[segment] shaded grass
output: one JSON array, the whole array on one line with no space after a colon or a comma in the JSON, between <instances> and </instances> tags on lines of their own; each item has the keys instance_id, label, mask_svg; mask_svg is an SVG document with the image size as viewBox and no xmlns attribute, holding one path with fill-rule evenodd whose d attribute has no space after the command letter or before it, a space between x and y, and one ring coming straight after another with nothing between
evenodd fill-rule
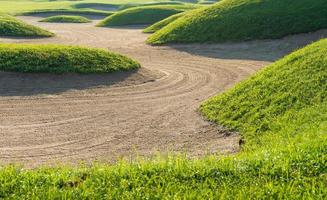
<instances>
[{"instance_id":1,"label":"shaded grass","mask_svg":"<svg viewBox=\"0 0 327 200\"><path fill-rule=\"evenodd\" d=\"M139 68L140 66L138 63L124 56L106 51L101 49L85 48L73 46L53 45L40 45L18 44L0 44L0 67L0 71L29 72L34 72L39 73L43 72L52 73L65 73L69 72L80 73L106 73Z\"/></svg>"},{"instance_id":2,"label":"shaded grass","mask_svg":"<svg viewBox=\"0 0 327 200\"><path fill-rule=\"evenodd\" d=\"M48 17L39 21L42 22L46 22L63 23L87 23L92 21L84 17L78 16L59 15L57 16Z\"/></svg>"},{"instance_id":3,"label":"shaded grass","mask_svg":"<svg viewBox=\"0 0 327 200\"><path fill-rule=\"evenodd\" d=\"M184 15L185 15L185 12L180 13L176 14L175 14L160 21L155 23L148 27L143 30L144 33L153 33L161 29L170 23L174 21Z\"/></svg>"},{"instance_id":4,"label":"shaded grass","mask_svg":"<svg viewBox=\"0 0 327 200\"><path fill-rule=\"evenodd\" d=\"M199 159L187 159L183 156L161 157L147 161L143 159L133 163L123 162L112 165L100 165L72 167L41 168L33 170L25 170L19 167L7 166L0 169L0 197L4 198L53 199L59 198L74 199L225 199L326 199L327 195L327 96L327 40L322 40L290 55L265 68L249 79L240 83L230 90L221 95L214 97L202 105L201 110L208 118L229 128L240 131L246 141L242 151L238 155L220 156L210 156Z\"/></svg>"},{"instance_id":5,"label":"shaded grass","mask_svg":"<svg viewBox=\"0 0 327 200\"><path fill-rule=\"evenodd\" d=\"M50 37L54 35L54 34L50 32L40 28L26 23L13 17L6 15L0 15L0 36L4 36L23 37Z\"/></svg>"},{"instance_id":6,"label":"shaded grass","mask_svg":"<svg viewBox=\"0 0 327 200\"><path fill-rule=\"evenodd\" d=\"M195 7L196 6L186 5L161 5L159 6L148 6L132 8L127 9L116 13L108 17L99 23L98 26L116 26L131 25L148 24L152 24L172 15L182 12L186 10L194 9Z\"/></svg>"},{"instance_id":7,"label":"shaded grass","mask_svg":"<svg viewBox=\"0 0 327 200\"><path fill-rule=\"evenodd\" d=\"M311 0L300 0L296 1L290 0L223 0L223 1L203 9L194 10L193 14L182 17L149 37L148 42L152 44L159 44L173 42L215 42L238 41L251 40L255 39L280 38L287 35L315 31L320 29L327 28L327 17L326 13L327 5L327 1Z\"/></svg>"}]
</instances>

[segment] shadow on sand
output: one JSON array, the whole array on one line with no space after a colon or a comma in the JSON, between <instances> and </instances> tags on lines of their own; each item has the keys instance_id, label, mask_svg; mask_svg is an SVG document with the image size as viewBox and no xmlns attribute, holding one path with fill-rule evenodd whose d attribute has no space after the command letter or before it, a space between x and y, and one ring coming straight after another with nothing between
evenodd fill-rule
<instances>
[{"instance_id":1,"label":"shadow on sand","mask_svg":"<svg viewBox=\"0 0 327 200\"><path fill-rule=\"evenodd\" d=\"M56 94L64 92L70 90L80 90L99 87L106 86L106 87L111 86L118 84L121 86L127 85L138 84L147 82L155 80L155 77L151 77L151 73L143 69L135 70L122 72L118 72L107 74L91 74L87 75L77 74L67 74L27 73L5 72L0 72L0 96L29 96L43 94Z\"/></svg>"},{"instance_id":2,"label":"shadow on sand","mask_svg":"<svg viewBox=\"0 0 327 200\"><path fill-rule=\"evenodd\" d=\"M194 44L190 45L184 44L168 44L168 47L174 48L174 49L196 55L213 58L224 59L252 60L265 61L274 61L290 53L311 43L327 37L327 29L311 33L301 34L286 37L281 39L269 40L262 40L252 41L237 43L213 44Z\"/></svg>"}]
</instances>

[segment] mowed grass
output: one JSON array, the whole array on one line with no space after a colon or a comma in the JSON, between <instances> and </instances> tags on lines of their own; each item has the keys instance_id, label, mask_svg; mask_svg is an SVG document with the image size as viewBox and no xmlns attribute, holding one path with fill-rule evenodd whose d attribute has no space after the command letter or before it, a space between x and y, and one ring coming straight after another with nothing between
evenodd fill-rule
<instances>
[{"instance_id":1,"label":"mowed grass","mask_svg":"<svg viewBox=\"0 0 327 200\"><path fill-rule=\"evenodd\" d=\"M143 30L144 33L153 33L161 29L166 26L170 23L174 21L184 15L185 15L185 12L180 13L176 14L175 14L164 19L160 21L155 23L148 27Z\"/></svg>"},{"instance_id":2,"label":"mowed grass","mask_svg":"<svg viewBox=\"0 0 327 200\"><path fill-rule=\"evenodd\" d=\"M320 29L327 28L327 17L326 13L327 5L327 1L315 0L299 0L295 1L291 0L224 0L206 8L195 10L192 15L182 17L149 37L148 42L152 44L158 44L176 42L216 42L241 41L259 39L269 39L280 38L287 35L315 31Z\"/></svg>"},{"instance_id":3,"label":"mowed grass","mask_svg":"<svg viewBox=\"0 0 327 200\"><path fill-rule=\"evenodd\" d=\"M73 5L74 8L79 9L86 9L84 8L89 9L101 10L108 11L115 11L119 9L120 7L121 6L116 4L102 3L87 3L81 2L83 3L78 3Z\"/></svg>"},{"instance_id":4,"label":"mowed grass","mask_svg":"<svg viewBox=\"0 0 327 200\"><path fill-rule=\"evenodd\" d=\"M50 37L54 35L54 34L48 31L32 25L30 25L22 21L10 16L6 15L0 15L0 36L5 36L24 37Z\"/></svg>"},{"instance_id":5,"label":"mowed grass","mask_svg":"<svg viewBox=\"0 0 327 200\"><path fill-rule=\"evenodd\" d=\"M89 17L97 16L102 17L104 18L113 14L113 12L107 11L98 10L86 9L47 9L43 10L38 10L28 11L20 13L20 15L33 16L33 15L50 16L64 15L83 16L91 16Z\"/></svg>"},{"instance_id":6,"label":"mowed grass","mask_svg":"<svg viewBox=\"0 0 327 200\"><path fill-rule=\"evenodd\" d=\"M78 47L76 46L50 45L15 44L0 44L0 68L1 71L5 71L37 73L69 73L67 72L76 73L106 73L125 70L136 69L140 67L139 63L119 54L113 53L100 49Z\"/></svg>"},{"instance_id":7,"label":"mowed grass","mask_svg":"<svg viewBox=\"0 0 327 200\"><path fill-rule=\"evenodd\" d=\"M140 5L149 3L154 4L161 2L167 2L167 0L109 0L111 1L105 0L85 0L81 1L69 0L57 0L59 1L53 0L14 0L16 1L8 0L0 0L0 13L19 14L25 12L37 10L47 10L66 9L64 10L73 9L73 10L80 9L84 9L103 10L103 8L108 11L108 5L117 6L123 8L125 4L132 5L130 4L136 5ZM102 9L99 9L99 5L103 7Z\"/></svg>"},{"instance_id":8,"label":"mowed grass","mask_svg":"<svg viewBox=\"0 0 327 200\"><path fill-rule=\"evenodd\" d=\"M88 23L92 21L87 18L79 16L60 15L58 16L56 16L48 17L44 19L40 20L40 22L44 22L59 23Z\"/></svg>"},{"instance_id":9,"label":"mowed grass","mask_svg":"<svg viewBox=\"0 0 327 200\"><path fill-rule=\"evenodd\" d=\"M163 5L182 5L186 3L179 1L159 1L157 2L151 2L141 3L137 3L133 2L121 5L119 9L122 10L134 7L152 6Z\"/></svg>"},{"instance_id":10,"label":"mowed grass","mask_svg":"<svg viewBox=\"0 0 327 200\"><path fill-rule=\"evenodd\" d=\"M133 163L123 162L112 165L96 165L92 166L43 168L28 170L12 166L5 166L0 171L0 198L43 199L202 199L326 199L327 195L327 89L327 40L322 40L290 55L265 68L249 79L240 83L230 90L209 100L201 106L201 111L211 120L241 133L245 142L241 152L235 155L223 156L210 156L200 159L188 159L182 156L162 157L146 161L141 160Z\"/></svg>"},{"instance_id":11,"label":"mowed grass","mask_svg":"<svg viewBox=\"0 0 327 200\"><path fill-rule=\"evenodd\" d=\"M269 196L280 197L285 194L289 198L303 198L325 199L327 194L326 186L327 182L327 96L327 39L324 39L296 52L265 68L249 79L242 82L232 89L211 99L202 105L201 110L208 119L225 126L233 130L237 130L241 132L245 142L244 155L257 161L257 166L252 168L265 176L273 176L276 181L271 181L251 187ZM289 194L293 191L298 191L293 193L294 197ZM269 190L265 187L269 185Z\"/></svg>"},{"instance_id":12,"label":"mowed grass","mask_svg":"<svg viewBox=\"0 0 327 200\"><path fill-rule=\"evenodd\" d=\"M133 25L137 25L152 24L170 16L179 13L195 8L195 6L191 5L160 5L158 6L147 6L131 8L123 10L112 15L108 17L99 23L98 26L114 26Z\"/></svg>"}]
</instances>

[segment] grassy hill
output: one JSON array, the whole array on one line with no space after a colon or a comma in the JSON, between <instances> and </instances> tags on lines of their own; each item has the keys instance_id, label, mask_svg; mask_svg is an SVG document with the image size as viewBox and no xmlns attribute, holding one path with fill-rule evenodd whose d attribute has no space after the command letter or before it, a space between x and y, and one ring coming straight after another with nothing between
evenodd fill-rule
<instances>
[{"instance_id":1,"label":"grassy hill","mask_svg":"<svg viewBox=\"0 0 327 200\"><path fill-rule=\"evenodd\" d=\"M185 15L185 12L180 13L176 14L175 14L160 21L155 23L143 30L144 33L153 33L161 29L166 26L170 23L174 21L184 15Z\"/></svg>"},{"instance_id":2,"label":"grassy hill","mask_svg":"<svg viewBox=\"0 0 327 200\"><path fill-rule=\"evenodd\" d=\"M131 8L118 12L108 17L99 23L98 26L116 26L129 25L148 24L152 24L172 15L189 10L195 8L195 6L191 5L161 5L157 6L147 6Z\"/></svg>"},{"instance_id":3,"label":"grassy hill","mask_svg":"<svg viewBox=\"0 0 327 200\"><path fill-rule=\"evenodd\" d=\"M49 37L54 35L54 34L50 32L37 27L32 25L27 24L24 22L13 17L6 15L0 15L0 36L8 36L27 37Z\"/></svg>"},{"instance_id":4,"label":"grassy hill","mask_svg":"<svg viewBox=\"0 0 327 200\"><path fill-rule=\"evenodd\" d=\"M0 44L0 67L0 71L30 72L35 72L64 73L68 72L85 73L105 73L124 70L135 69L141 67L138 63L124 56L99 49L77 47L75 46L49 45L39 45L17 44Z\"/></svg>"},{"instance_id":5,"label":"grassy hill","mask_svg":"<svg viewBox=\"0 0 327 200\"><path fill-rule=\"evenodd\" d=\"M97 10L112 10L111 8L123 6L132 2L137 5L150 3L154 3L161 2L161 0L116 0L112 1L104 0L85 0L81 1L77 0L19 0L15 1L11 0L0 0L0 13L18 14L23 12L36 10L55 9L76 9L76 8L80 9L87 8ZM167 2L167 0L162 1Z\"/></svg>"},{"instance_id":6,"label":"grassy hill","mask_svg":"<svg viewBox=\"0 0 327 200\"><path fill-rule=\"evenodd\" d=\"M327 1L313 0L299 0L295 1L291 0L225 0L203 9L195 10L192 15L182 17L151 36L147 41L152 44L157 44L173 42L215 42L238 41L273 38L280 38L287 35L314 31L325 28L327 28L327 17L326 13L327 5Z\"/></svg>"},{"instance_id":7,"label":"grassy hill","mask_svg":"<svg viewBox=\"0 0 327 200\"><path fill-rule=\"evenodd\" d=\"M202 105L201 111L211 120L224 125L229 128L240 131L245 141L242 152L235 155L223 156L212 156L198 160L181 157L169 157L133 163L122 162L114 165L95 165L91 167L79 167L43 168L31 170L26 170L11 166L0 168L0 196L4 198L13 198L18 196L26 199L41 198L55 199L60 198L75 199L100 198L117 199L228 199L325 199L327 195L327 100L327 40L322 40L290 55L265 68L249 79L240 83L230 90L211 99Z\"/></svg>"},{"instance_id":8,"label":"grassy hill","mask_svg":"<svg viewBox=\"0 0 327 200\"><path fill-rule=\"evenodd\" d=\"M301 120L306 117L291 119L300 113L305 110L325 109L327 97L327 39L315 43L284 58L261 71L251 78L238 84L236 87L221 95L216 96L205 103L201 108L207 117L211 120L242 132L252 145L264 133L272 131L276 132L283 128L289 128L290 126L286 120ZM306 114L311 115L311 113Z\"/></svg>"},{"instance_id":9,"label":"grassy hill","mask_svg":"<svg viewBox=\"0 0 327 200\"><path fill-rule=\"evenodd\" d=\"M60 23L87 23L92 21L84 17L78 16L61 15L59 15L57 16L48 17L39 21L41 22L45 22Z\"/></svg>"},{"instance_id":10,"label":"grassy hill","mask_svg":"<svg viewBox=\"0 0 327 200\"><path fill-rule=\"evenodd\" d=\"M88 9L47 9L43 10L36 10L28 11L20 13L21 15L32 16L38 16L47 17L61 15L69 15L80 16L90 18L104 18L113 14L113 12L107 11L98 10Z\"/></svg>"},{"instance_id":11,"label":"grassy hill","mask_svg":"<svg viewBox=\"0 0 327 200\"><path fill-rule=\"evenodd\" d=\"M174 1L159 1L157 2L150 2L142 3L138 3L132 2L134 3L129 3L121 5L119 9L122 10L134 7L152 6L161 5L181 5L185 4L184 2Z\"/></svg>"},{"instance_id":12,"label":"grassy hill","mask_svg":"<svg viewBox=\"0 0 327 200\"><path fill-rule=\"evenodd\" d=\"M86 9L84 8L89 9L101 10L108 11L115 11L119 9L120 7L119 5L106 3L95 3L97 2L88 3L82 2L84 3L78 3L73 5L74 8L79 9Z\"/></svg>"}]
</instances>

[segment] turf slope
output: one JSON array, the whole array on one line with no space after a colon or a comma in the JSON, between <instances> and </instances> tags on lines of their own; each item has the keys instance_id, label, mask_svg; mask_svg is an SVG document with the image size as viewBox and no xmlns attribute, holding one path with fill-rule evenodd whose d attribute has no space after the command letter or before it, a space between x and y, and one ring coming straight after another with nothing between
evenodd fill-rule
<instances>
[{"instance_id":1,"label":"turf slope","mask_svg":"<svg viewBox=\"0 0 327 200\"><path fill-rule=\"evenodd\" d=\"M30 72L38 73L42 72L55 73L65 73L69 72L82 73L105 73L124 70L135 69L141 67L138 63L124 56L114 53L108 52L102 49L86 48L74 46L52 45L14 44L0 44L0 67L0 71Z\"/></svg>"},{"instance_id":2,"label":"turf slope","mask_svg":"<svg viewBox=\"0 0 327 200\"><path fill-rule=\"evenodd\" d=\"M176 42L216 42L241 41L259 39L269 39L280 38L287 35L315 31L321 29L327 28L327 1L315 0L299 0L295 1L291 0L224 0L209 7L196 10L194 10L192 14L182 17L149 37L148 43L154 44L158 44Z\"/></svg>"},{"instance_id":3,"label":"turf slope","mask_svg":"<svg viewBox=\"0 0 327 200\"><path fill-rule=\"evenodd\" d=\"M47 18L40 20L40 22L44 22L57 23L87 23L91 22L90 20L84 17L78 16L63 15L59 15L57 16L47 17Z\"/></svg>"},{"instance_id":4,"label":"turf slope","mask_svg":"<svg viewBox=\"0 0 327 200\"><path fill-rule=\"evenodd\" d=\"M6 15L0 15L0 36L7 36L26 37L50 37L54 35L54 34L50 32L40 28L26 23L13 17Z\"/></svg>"},{"instance_id":5,"label":"turf slope","mask_svg":"<svg viewBox=\"0 0 327 200\"><path fill-rule=\"evenodd\" d=\"M181 13L175 14L164 19L160 21L155 23L143 30L144 33L153 33L161 29L166 26L170 23L183 16L184 14L185 16L185 12L183 12Z\"/></svg>"},{"instance_id":6,"label":"turf slope","mask_svg":"<svg viewBox=\"0 0 327 200\"><path fill-rule=\"evenodd\" d=\"M108 17L99 23L98 26L114 26L133 25L137 25L152 24L170 16L179 13L195 8L195 6L191 5L161 5L157 6L147 6L131 8L118 12Z\"/></svg>"}]
</instances>

